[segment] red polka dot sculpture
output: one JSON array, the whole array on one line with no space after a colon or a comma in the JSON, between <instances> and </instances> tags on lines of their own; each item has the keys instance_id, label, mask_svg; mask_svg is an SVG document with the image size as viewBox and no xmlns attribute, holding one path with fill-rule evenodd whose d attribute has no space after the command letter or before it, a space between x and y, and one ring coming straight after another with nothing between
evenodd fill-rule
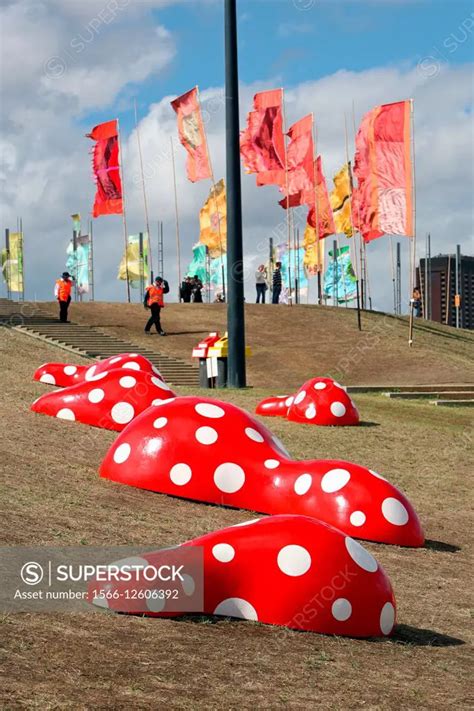
<instances>
[{"instance_id":1,"label":"red polka dot sculpture","mask_svg":"<svg viewBox=\"0 0 474 711\"><path fill-rule=\"evenodd\" d=\"M340 384L329 378L319 378L311 379L304 383L295 395L272 397L262 401L257 405L256 413L265 416L282 416L291 421L322 426L350 426L359 424L359 414L355 405L350 397Z\"/></svg>"},{"instance_id":2,"label":"red polka dot sculpture","mask_svg":"<svg viewBox=\"0 0 474 711\"><path fill-rule=\"evenodd\" d=\"M180 397L148 410L134 420L119 436L106 455L100 470L102 477L133 486L189 499L274 514L289 513L312 516L360 538L405 546L421 546L424 541L423 533L416 513L406 497L394 486L376 473L350 462L335 460L294 461L279 441L265 426L243 410L229 403L196 397Z\"/></svg>"},{"instance_id":3,"label":"red polka dot sculpture","mask_svg":"<svg viewBox=\"0 0 474 711\"><path fill-rule=\"evenodd\" d=\"M204 560L204 596L203 613L240 618L314 632L359 637L376 637L390 634L395 623L395 600L389 579L374 557L360 544L337 529L305 516L280 515L247 522L210 533L185 543L180 547L202 547ZM166 601L150 595L156 583L146 582L144 575L140 586L146 599L132 602L127 592L132 583L119 581L108 583L108 600L99 593L104 583L93 583L89 589L89 601L115 611L140 613L155 616L179 616L187 612L168 612ZM170 550L145 553L143 557L120 561L118 567L137 566L144 569L151 565L158 570L164 559L169 562ZM181 583L173 583L173 587L179 587L182 598L194 588L192 578Z\"/></svg>"},{"instance_id":4,"label":"red polka dot sculpture","mask_svg":"<svg viewBox=\"0 0 474 711\"><path fill-rule=\"evenodd\" d=\"M102 369L97 373L90 368L86 373L84 381L72 386L50 392L37 399L31 407L33 411L66 420L76 420L82 423L102 428L120 431L135 417L151 406L175 396L168 385L156 376L139 370L122 367L108 371Z\"/></svg>"},{"instance_id":5,"label":"red polka dot sculpture","mask_svg":"<svg viewBox=\"0 0 474 711\"><path fill-rule=\"evenodd\" d=\"M136 353L124 353L109 357L90 366L86 365L77 365L61 363L45 363L36 370L33 376L35 380L60 387L67 387L89 379L101 373L112 369L123 368L144 372L157 377L163 379L158 369L145 357Z\"/></svg>"}]
</instances>

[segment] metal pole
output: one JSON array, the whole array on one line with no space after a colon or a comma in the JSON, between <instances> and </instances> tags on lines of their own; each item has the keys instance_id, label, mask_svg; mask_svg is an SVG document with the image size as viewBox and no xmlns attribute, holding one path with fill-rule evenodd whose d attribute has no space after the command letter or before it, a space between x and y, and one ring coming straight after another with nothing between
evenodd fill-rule
<instances>
[{"instance_id":1,"label":"metal pole","mask_svg":"<svg viewBox=\"0 0 474 711\"><path fill-rule=\"evenodd\" d=\"M9 262L10 256L9 231L10 232L9 228L5 228L5 235L6 257L6 272L5 277L6 275L7 291L7 299L11 300L10 281L10 266Z\"/></svg>"},{"instance_id":2,"label":"metal pole","mask_svg":"<svg viewBox=\"0 0 474 711\"><path fill-rule=\"evenodd\" d=\"M428 277L427 282L428 306L428 317L431 321L432 315L432 285L431 262L431 240L430 233L428 233L427 238L427 273Z\"/></svg>"},{"instance_id":3,"label":"metal pole","mask_svg":"<svg viewBox=\"0 0 474 711\"><path fill-rule=\"evenodd\" d=\"M164 242L163 221L161 221L160 234L161 259L161 275L164 279Z\"/></svg>"},{"instance_id":4,"label":"metal pole","mask_svg":"<svg viewBox=\"0 0 474 711\"><path fill-rule=\"evenodd\" d=\"M296 272L297 276L296 281L296 303L299 304L300 302L300 251L299 253L300 247L299 228L297 228L296 233Z\"/></svg>"},{"instance_id":5,"label":"metal pole","mask_svg":"<svg viewBox=\"0 0 474 711\"><path fill-rule=\"evenodd\" d=\"M117 118L117 129L119 149L120 158L119 161L119 170L122 187L122 217L124 237L125 258L126 276L127 300L128 304L131 300L130 293L129 264L128 259L128 234L126 214L125 188L123 172L123 156L119 124L119 120Z\"/></svg>"},{"instance_id":6,"label":"metal pole","mask_svg":"<svg viewBox=\"0 0 474 711\"><path fill-rule=\"evenodd\" d=\"M401 243L397 241L396 248L396 314L401 315Z\"/></svg>"},{"instance_id":7,"label":"metal pole","mask_svg":"<svg viewBox=\"0 0 474 711\"><path fill-rule=\"evenodd\" d=\"M456 250L455 273L455 302L456 324L456 328L461 328L461 311L460 307L461 293L460 275L461 257L460 245L456 245Z\"/></svg>"},{"instance_id":8,"label":"metal pole","mask_svg":"<svg viewBox=\"0 0 474 711\"><path fill-rule=\"evenodd\" d=\"M415 156L414 116L414 100L410 98L410 128L411 140L412 178L412 223L413 227L412 246L413 246L412 261L409 260L410 268L410 308L409 327L408 344L410 348L413 343L414 317L413 308L413 298L414 280L416 256L416 179Z\"/></svg>"},{"instance_id":9,"label":"metal pole","mask_svg":"<svg viewBox=\"0 0 474 711\"><path fill-rule=\"evenodd\" d=\"M93 301L95 300L94 287L94 271L93 240L93 222L91 219L89 226L90 249L89 252L89 268L90 278L89 276L90 284L90 300Z\"/></svg>"},{"instance_id":10,"label":"metal pole","mask_svg":"<svg viewBox=\"0 0 474 711\"><path fill-rule=\"evenodd\" d=\"M77 231L73 229L73 266L74 288L74 297L77 302L78 296L78 289L77 280L78 276L77 261Z\"/></svg>"},{"instance_id":11,"label":"metal pole","mask_svg":"<svg viewBox=\"0 0 474 711\"><path fill-rule=\"evenodd\" d=\"M333 305L338 307L338 273L337 246L337 242L335 239L333 242Z\"/></svg>"},{"instance_id":12,"label":"metal pole","mask_svg":"<svg viewBox=\"0 0 474 711\"><path fill-rule=\"evenodd\" d=\"M144 294L145 287L144 280L144 264L143 241L143 232L139 232L139 266L140 288L140 299L143 303L145 292Z\"/></svg>"},{"instance_id":13,"label":"metal pole","mask_svg":"<svg viewBox=\"0 0 474 711\"><path fill-rule=\"evenodd\" d=\"M283 115L283 136L285 153L284 157L285 167L285 176L286 204L287 230L287 240L288 262L288 285L289 291L288 304L292 306L291 293L291 275L290 254L291 232L291 217L289 201L289 175L287 149L287 136L286 113L284 98L284 91L282 87L281 91Z\"/></svg>"},{"instance_id":14,"label":"metal pole","mask_svg":"<svg viewBox=\"0 0 474 711\"><path fill-rule=\"evenodd\" d=\"M244 299L241 194L239 124L238 61L236 4L236 0L225 0L225 36L226 102L226 154L228 234L227 232L228 251L228 386L237 388L246 386Z\"/></svg>"},{"instance_id":15,"label":"metal pole","mask_svg":"<svg viewBox=\"0 0 474 711\"><path fill-rule=\"evenodd\" d=\"M180 240L178 204L177 192L176 177L175 164L174 151L174 146L172 136L170 138L172 165L174 189L175 215L176 244L177 254L178 283L178 302L182 301L181 300L180 294L182 277L181 270Z\"/></svg>"},{"instance_id":16,"label":"metal pole","mask_svg":"<svg viewBox=\"0 0 474 711\"><path fill-rule=\"evenodd\" d=\"M446 307L445 322L447 326L449 323L450 301L450 295L451 285L450 281L451 263L451 253L448 256L447 268L446 285Z\"/></svg>"},{"instance_id":17,"label":"metal pole","mask_svg":"<svg viewBox=\"0 0 474 711\"><path fill-rule=\"evenodd\" d=\"M25 300L25 292L24 269L24 242L22 222L22 218L20 216L19 221L19 235L20 233L19 242L19 254L18 258L19 262L18 264L19 276L21 279L21 297L19 294L19 299L21 298L21 302Z\"/></svg>"},{"instance_id":18,"label":"metal pole","mask_svg":"<svg viewBox=\"0 0 474 711\"><path fill-rule=\"evenodd\" d=\"M142 189L144 206L144 211L146 228L149 245L151 240L147 200L145 180L144 176L142 152L138 120L136 99L134 99L134 106L135 124L139 157L141 176ZM148 260L149 268L152 272L152 250L148 248Z\"/></svg>"}]
</instances>

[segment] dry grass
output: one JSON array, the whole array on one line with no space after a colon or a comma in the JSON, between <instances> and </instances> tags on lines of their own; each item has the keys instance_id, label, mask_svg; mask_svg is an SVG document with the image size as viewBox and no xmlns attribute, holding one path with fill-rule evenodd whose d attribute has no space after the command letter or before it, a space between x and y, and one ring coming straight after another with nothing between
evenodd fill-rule
<instances>
[{"instance_id":1,"label":"dry grass","mask_svg":"<svg viewBox=\"0 0 474 711\"><path fill-rule=\"evenodd\" d=\"M248 381L251 386L293 390L310 377L327 374L348 384L417 384L474 382L474 334L430 323L427 331L425 322L416 325L414 348L407 348L408 326L406 322L379 314L363 313L363 332L358 332L355 311L343 308L304 306L293 307L246 304L246 323L247 341L253 349L253 355L248 362ZM226 305L188 304L171 304L165 307L162 320L169 338L144 337L143 330L147 315L141 305L95 303L72 304L71 317L76 321L93 325L137 344L188 360L194 345L210 331L224 332L226 328ZM56 304L40 305L56 313Z\"/></svg>"},{"instance_id":2,"label":"dry grass","mask_svg":"<svg viewBox=\"0 0 474 711\"><path fill-rule=\"evenodd\" d=\"M1 617L3 646L2 677L2 708L75 709L180 709L319 708L326 709L473 708L469 695L470 621L469 600L470 490L468 451L473 439L468 410L437 409L423 403L390 401L382 396L356 397L366 427L328 430L274 420L267 421L296 457L342 457L370 465L400 485L416 506L430 541L425 549L411 550L367 543L394 582L400 626L392 640L362 641L293 632L246 622L173 621L108 615L20 614ZM28 405L48 387L30 380L34 368L45 360L68 360L68 354L23 336L1 330L0 364L3 381L0 414L7 426L2 430L2 545L146 544L161 547L249 518L247 512L202 505L121 486L98 478L98 465L116 434L32 414ZM224 392L223 396L251 410L265 391Z\"/></svg>"}]
</instances>

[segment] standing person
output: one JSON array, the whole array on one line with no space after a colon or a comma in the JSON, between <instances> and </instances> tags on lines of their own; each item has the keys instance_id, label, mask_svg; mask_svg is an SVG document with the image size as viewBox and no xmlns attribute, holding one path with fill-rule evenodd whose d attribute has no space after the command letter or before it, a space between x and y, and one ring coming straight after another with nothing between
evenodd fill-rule
<instances>
[{"instance_id":1,"label":"standing person","mask_svg":"<svg viewBox=\"0 0 474 711\"><path fill-rule=\"evenodd\" d=\"M412 300L416 318L420 318L422 315L422 309L421 294L420 287L416 286L413 291Z\"/></svg>"},{"instance_id":2,"label":"standing person","mask_svg":"<svg viewBox=\"0 0 474 711\"><path fill-rule=\"evenodd\" d=\"M54 294L59 304L59 321L63 323L69 323L68 318L68 310L71 299L71 292L74 280L74 278L67 272L63 272L62 277L56 281L55 286Z\"/></svg>"},{"instance_id":3,"label":"standing person","mask_svg":"<svg viewBox=\"0 0 474 711\"><path fill-rule=\"evenodd\" d=\"M192 282L192 294L194 303L203 303L202 294L202 290L203 286L202 282L197 275L195 275Z\"/></svg>"},{"instance_id":4,"label":"standing person","mask_svg":"<svg viewBox=\"0 0 474 711\"><path fill-rule=\"evenodd\" d=\"M144 308L151 308L151 315L145 327L145 333L149 334L152 326L154 324L159 335L166 336L166 334L161 326L160 315L161 309L164 308L164 294L169 293L169 287L168 282L161 277L156 277L154 283L146 288L144 302Z\"/></svg>"},{"instance_id":5,"label":"standing person","mask_svg":"<svg viewBox=\"0 0 474 711\"><path fill-rule=\"evenodd\" d=\"M257 294L256 303L261 303L265 304L265 293L268 288L267 279L267 272L264 265L262 263L258 268L255 275L256 283L256 290Z\"/></svg>"},{"instance_id":6,"label":"standing person","mask_svg":"<svg viewBox=\"0 0 474 711\"><path fill-rule=\"evenodd\" d=\"M277 261L275 265L275 269L273 273L272 290L272 304L278 304L281 291L282 287L281 262Z\"/></svg>"},{"instance_id":7,"label":"standing person","mask_svg":"<svg viewBox=\"0 0 474 711\"><path fill-rule=\"evenodd\" d=\"M191 300L192 288L191 277L187 276L182 283L180 295L183 302L188 304Z\"/></svg>"}]
</instances>

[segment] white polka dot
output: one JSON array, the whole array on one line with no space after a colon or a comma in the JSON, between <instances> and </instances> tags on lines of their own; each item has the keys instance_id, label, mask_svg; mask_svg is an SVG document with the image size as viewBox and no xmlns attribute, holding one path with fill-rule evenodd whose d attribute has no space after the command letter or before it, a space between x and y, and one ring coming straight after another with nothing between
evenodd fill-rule
<instances>
[{"instance_id":1,"label":"white polka dot","mask_svg":"<svg viewBox=\"0 0 474 711\"><path fill-rule=\"evenodd\" d=\"M137 382L135 378L131 376L124 376L120 378L119 383L121 387L126 388L131 388L135 386Z\"/></svg>"},{"instance_id":2,"label":"white polka dot","mask_svg":"<svg viewBox=\"0 0 474 711\"><path fill-rule=\"evenodd\" d=\"M365 523L366 519L366 515L361 511L354 511L350 516L350 522L353 526L357 527L361 526Z\"/></svg>"},{"instance_id":3,"label":"white polka dot","mask_svg":"<svg viewBox=\"0 0 474 711\"><path fill-rule=\"evenodd\" d=\"M351 616L352 612L352 606L348 599L342 598L338 598L333 602L331 610L334 618L339 621L346 621Z\"/></svg>"},{"instance_id":4,"label":"white polka dot","mask_svg":"<svg viewBox=\"0 0 474 711\"><path fill-rule=\"evenodd\" d=\"M150 590L149 597L146 598L146 606L150 612L159 613L164 609L166 602L165 598L159 596L164 594L163 590L161 591L157 589L155 590Z\"/></svg>"},{"instance_id":5,"label":"white polka dot","mask_svg":"<svg viewBox=\"0 0 474 711\"><path fill-rule=\"evenodd\" d=\"M394 525L401 526L405 525L409 519L409 515L407 510L403 503L393 497L389 497L384 500L382 504L382 511L383 515L388 522Z\"/></svg>"},{"instance_id":6,"label":"white polka dot","mask_svg":"<svg viewBox=\"0 0 474 711\"><path fill-rule=\"evenodd\" d=\"M327 386L328 385L324 382L318 382L313 385L315 390L322 390L326 388Z\"/></svg>"},{"instance_id":7,"label":"white polka dot","mask_svg":"<svg viewBox=\"0 0 474 711\"><path fill-rule=\"evenodd\" d=\"M178 463L171 468L169 475L172 482L177 485L180 486L187 484L190 480L192 476L192 471L190 466L184 463Z\"/></svg>"},{"instance_id":8,"label":"white polka dot","mask_svg":"<svg viewBox=\"0 0 474 711\"><path fill-rule=\"evenodd\" d=\"M264 442L264 438L258 431L253 428L249 427L248 426L245 430L245 434L252 440L258 443L260 443Z\"/></svg>"},{"instance_id":9,"label":"white polka dot","mask_svg":"<svg viewBox=\"0 0 474 711\"><path fill-rule=\"evenodd\" d=\"M162 377L160 372L158 368L156 366L152 365L152 371L157 375L161 377Z\"/></svg>"},{"instance_id":10,"label":"white polka dot","mask_svg":"<svg viewBox=\"0 0 474 711\"><path fill-rule=\"evenodd\" d=\"M345 541L346 548L353 561L360 567L368 572L376 572L378 568L378 564L374 557L365 548L352 538L346 536Z\"/></svg>"},{"instance_id":11,"label":"white polka dot","mask_svg":"<svg viewBox=\"0 0 474 711\"><path fill-rule=\"evenodd\" d=\"M174 401L176 399L174 396L173 398L169 398L163 399L158 398L153 400L152 403L153 406L157 406Z\"/></svg>"},{"instance_id":12,"label":"white polka dot","mask_svg":"<svg viewBox=\"0 0 474 711\"><path fill-rule=\"evenodd\" d=\"M305 390L301 390L296 396L294 402L296 404L298 404L303 401L306 396L306 392Z\"/></svg>"},{"instance_id":13,"label":"white polka dot","mask_svg":"<svg viewBox=\"0 0 474 711\"><path fill-rule=\"evenodd\" d=\"M209 445L213 444L217 441L218 437L218 433L215 429L211 427L204 426L197 429L195 433L196 440L200 443L205 445Z\"/></svg>"},{"instance_id":14,"label":"white polka dot","mask_svg":"<svg viewBox=\"0 0 474 711\"><path fill-rule=\"evenodd\" d=\"M85 376L85 380L88 381L93 377L97 366L95 365L93 365L86 371Z\"/></svg>"},{"instance_id":15,"label":"white polka dot","mask_svg":"<svg viewBox=\"0 0 474 711\"><path fill-rule=\"evenodd\" d=\"M233 493L241 489L245 481L245 472L239 465L230 462L226 462L217 467L214 473L214 482L219 490L226 493Z\"/></svg>"},{"instance_id":16,"label":"white polka dot","mask_svg":"<svg viewBox=\"0 0 474 711\"><path fill-rule=\"evenodd\" d=\"M350 479L350 472L344 469L333 469L328 472L322 477L321 484L322 490L327 493L332 493L338 491L346 485Z\"/></svg>"},{"instance_id":17,"label":"white polka dot","mask_svg":"<svg viewBox=\"0 0 474 711\"><path fill-rule=\"evenodd\" d=\"M289 407L293 404L294 398L292 395L285 400L285 404L288 408Z\"/></svg>"},{"instance_id":18,"label":"white polka dot","mask_svg":"<svg viewBox=\"0 0 474 711\"><path fill-rule=\"evenodd\" d=\"M133 361L131 361L124 363L122 366L122 368L126 368L138 371L140 370L140 365L137 363Z\"/></svg>"},{"instance_id":19,"label":"white polka dot","mask_svg":"<svg viewBox=\"0 0 474 711\"><path fill-rule=\"evenodd\" d=\"M152 383L156 386L159 387L163 387L163 381L159 378L155 376L151 376Z\"/></svg>"},{"instance_id":20,"label":"white polka dot","mask_svg":"<svg viewBox=\"0 0 474 711\"><path fill-rule=\"evenodd\" d=\"M304 495L310 488L312 484L312 475L306 473L299 476L296 480L294 486L295 493L299 495Z\"/></svg>"},{"instance_id":21,"label":"white polka dot","mask_svg":"<svg viewBox=\"0 0 474 711\"><path fill-rule=\"evenodd\" d=\"M395 620L395 609L391 602L386 602L381 611L380 618L380 627L383 634L385 635L389 635L393 628Z\"/></svg>"},{"instance_id":22,"label":"white polka dot","mask_svg":"<svg viewBox=\"0 0 474 711\"><path fill-rule=\"evenodd\" d=\"M114 421L119 424L125 424L131 421L135 414L134 408L131 404L124 402L117 402L112 408L111 412L111 416Z\"/></svg>"},{"instance_id":23,"label":"white polka dot","mask_svg":"<svg viewBox=\"0 0 474 711\"><path fill-rule=\"evenodd\" d=\"M139 354L137 353L130 353L127 355L131 358L135 358L138 357Z\"/></svg>"},{"instance_id":24,"label":"white polka dot","mask_svg":"<svg viewBox=\"0 0 474 711\"><path fill-rule=\"evenodd\" d=\"M76 373L77 369L77 367L73 365L68 365L64 367L64 373L67 375L72 375Z\"/></svg>"},{"instance_id":25,"label":"white polka dot","mask_svg":"<svg viewBox=\"0 0 474 711\"><path fill-rule=\"evenodd\" d=\"M294 577L303 575L308 571L311 565L311 557L309 553L304 547L297 545L287 545L280 550L277 557L278 566L282 572L289 576Z\"/></svg>"},{"instance_id":26,"label":"white polka dot","mask_svg":"<svg viewBox=\"0 0 474 711\"><path fill-rule=\"evenodd\" d=\"M90 382L100 380L104 378L108 375L108 371L104 371L95 375L90 376L88 379Z\"/></svg>"},{"instance_id":27,"label":"white polka dot","mask_svg":"<svg viewBox=\"0 0 474 711\"><path fill-rule=\"evenodd\" d=\"M96 389L91 390L88 395L88 400L92 403L98 403L102 401L105 396L104 390L103 390L99 388L94 388Z\"/></svg>"},{"instance_id":28,"label":"white polka dot","mask_svg":"<svg viewBox=\"0 0 474 711\"><path fill-rule=\"evenodd\" d=\"M168 420L166 417L158 417L153 423L153 427L157 429L161 429L162 428L167 424Z\"/></svg>"},{"instance_id":29,"label":"white polka dot","mask_svg":"<svg viewBox=\"0 0 474 711\"><path fill-rule=\"evenodd\" d=\"M346 408L343 403L339 402L340 401L336 401L332 403L331 402L330 409L332 414L336 417L342 417L344 416L346 412Z\"/></svg>"},{"instance_id":30,"label":"white polka dot","mask_svg":"<svg viewBox=\"0 0 474 711\"><path fill-rule=\"evenodd\" d=\"M209 403L199 403L195 405L195 411L200 415L204 417L215 419L223 417L225 415L225 411L222 407Z\"/></svg>"},{"instance_id":31,"label":"white polka dot","mask_svg":"<svg viewBox=\"0 0 474 711\"><path fill-rule=\"evenodd\" d=\"M257 621L258 617L256 610L249 602L241 598L227 598L219 603L214 610L214 614L223 616L239 618L248 620Z\"/></svg>"},{"instance_id":32,"label":"white polka dot","mask_svg":"<svg viewBox=\"0 0 474 711\"><path fill-rule=\"evenodd\" d=\"M64 409L60 409L56 415L57 418L74 421L75 420L75 416L72 410L68 408L62 408Z\"/></svg>"},{"instance_id":33,"label":"white polka dot","mask_svg":"<svg viewBox=\"0 0 474 711\"><path fill-rule=\"evenodd\" d=\"M55 377L51 374L46 373L40 376L40 382L55 385L56 383Z\"/></svg>"},{"instance_id":34,"label":"white polka dot","mask_svg":"<svg viewBox=\"0 0 474 711\"><path fill-rule=\"evenodd\" d=\"M195 591L195 582L192 576L188 574L182 574L183 579L181 584L184 592L189 597L193 595Z\"/></svg>"},{"instance_id":35,"label":"white polka dot","mask_svg":"<svg viewBox=\"0 0 474 711\"><path fill-rule=\"evenodd\" d=\"M235 550L230 544L224 543L213 545L212 552L213 556L219 561L225 563L229 562L233 559L235 555Z\"/></svg>"},{"instance_id":36,"label":"white polka dot","mask_svg":"<svg viewBox=\"0 0 474 711\"><path fill-rule=\"evenodd\" d=\"M267 459L266 461L265 459L264 466L268 469L273 469L277 468L280 464L281 463L277 460L275 459Z\"/></svg>"},{"instance_id":37,"label":"white polka dot","mask_svg":"<svg viewBox=\"0 0 474 711\"><path fill-rule=\"evenodd\" d=\"M158 378L156 380L160 381L159 382L158 388L159 386L162 390L169 391L171 390L170 386L163 380L162 380Z\"/></svg>"},{"instance_id":38,"label":"white polka dot","mask_svg":"<svg viewBox=\"0 0 474 711\"><path fill-rule=\"evenodd\" d=\"M115 357L110 360L109 363L109 364L113 364L121 360L121 359L120 355L119 357Z\"/></svg>"},{"instance_id":39,"label":"white polka dot","mask_svg":"<svg viewBox=\"0 0 474 711\"><path fill-rule=\"evenodd\" d=\"M383 476L379 474L375 471L373 470L369 470L370 473L377 478L378 478L384 481L388 481Z\"/></svg>"},{"instance_id":40,"label":"white polka dot","mask_svg":"<svg viewBox=\"0 0 474 711\"><path fill-rule=\"evenodd\" d=\"M113 459L115 463L120 464L127 460L131 452L131 448L130 444L126 443L121 443L116 449L113 455Z\"/></svg>"},{"instance_id":41,"label":"white polka dot","mask_svg":"<svg viewBox=\"0 0 474 711\"><path fill-rule=\"evenodd\" d=\"M285 455L289 457L289 453L281 441L276 435L272 436L272 440L276 447Z\"/></svg>"},{"instance_id":42,"label":"white polka dot","mask_svg":"<svg viewBox=\"0 0 474 711\"><path fill-rule=\"evenodd\" d=\"M239 524L234 524L233 528L234 527L237 527L250 525L256 523L261 520L260 517L259 519L255 519L238 523Z\"/></svg>"},{"instance_id":43,"label":"white polka dot","mask_svg":"<svg viewBox=\"0 0 474 711\"><path fill-rule=\"evenodd\" d=\"M305 417L308 419L314 419L316 416L316 408L315 406L312 402L307 408L305 412Z\"/></svg>"}]
</instances>

